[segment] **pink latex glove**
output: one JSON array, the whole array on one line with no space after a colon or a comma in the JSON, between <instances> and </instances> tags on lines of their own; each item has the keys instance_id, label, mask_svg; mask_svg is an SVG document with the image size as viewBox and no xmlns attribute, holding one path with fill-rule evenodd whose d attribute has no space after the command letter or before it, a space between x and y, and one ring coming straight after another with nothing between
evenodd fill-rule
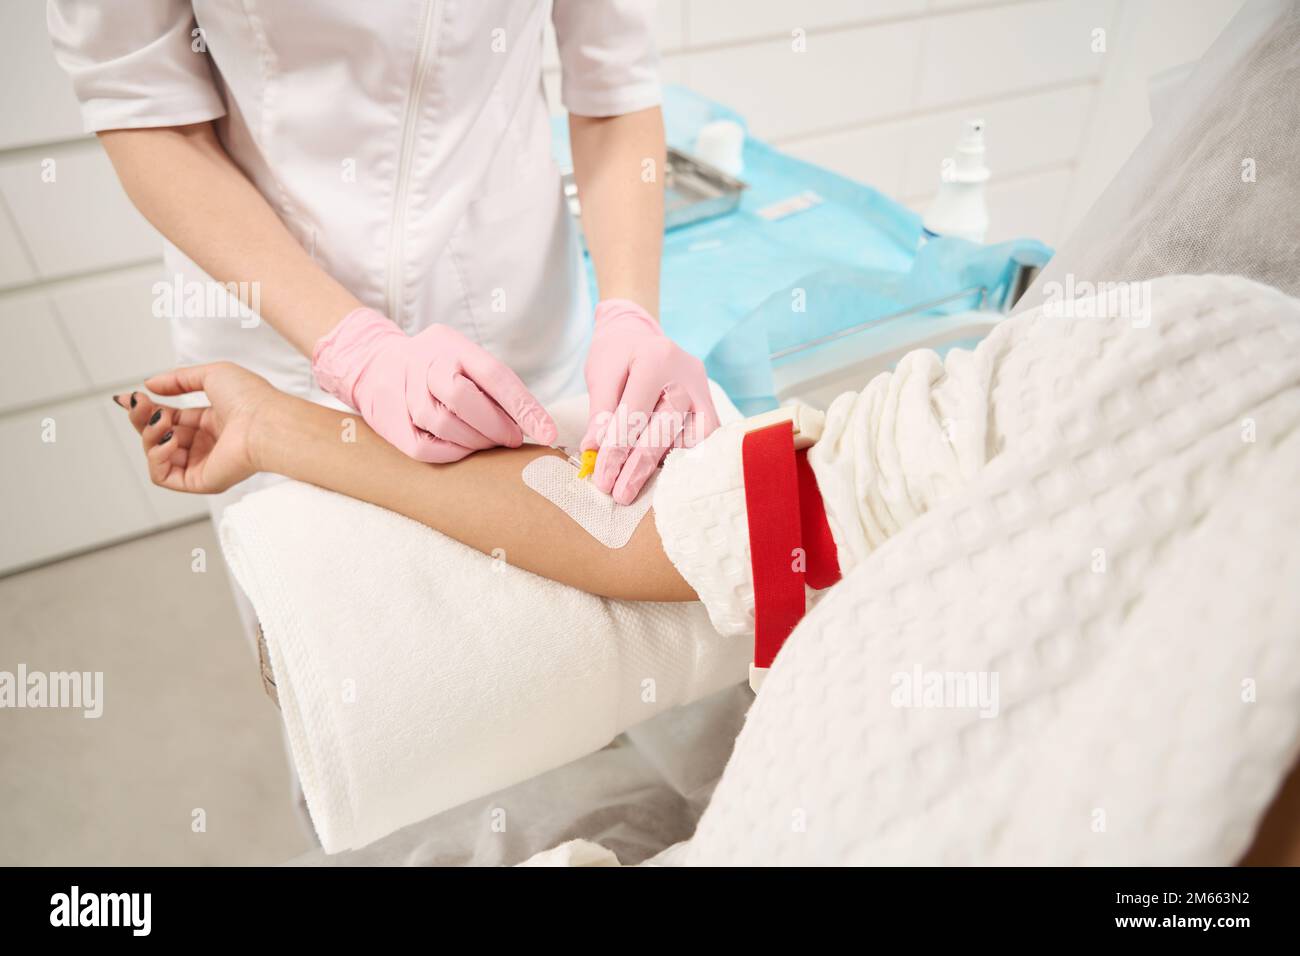
<instances>
[{"instance_id":1,"label":"pink latex glove","mask_svg":"<svg viewBox=\"0 0 1300 956\"><path fill-rule=\"evenodd\" d=\"M719 426L703 363L676 345L645 310L630 300L612 299L600 302L595 313L595 329L585 369L589 398L589 422L580 450L599 449L592 481L619 504L631 504L674 444L695 445Z\"/></svg>"},{"instance_id":2,"label":"pink latex glove","mask_svg":"<svg viewBox=\"0 0 1300 956\"><path fill-rule=\"evenodd\" d=\"M362 308L352 312L316 345L312 357L314 374L322 388L358 411L375 431L408 456L427 463L457 461L476 451L498 446L519 447L524 433L546 445L554 443L557 433L553 420L514 372L481 347L450 327L435 324L410 337L390 320L372 309Z\"/></svg>"}]
</instances>

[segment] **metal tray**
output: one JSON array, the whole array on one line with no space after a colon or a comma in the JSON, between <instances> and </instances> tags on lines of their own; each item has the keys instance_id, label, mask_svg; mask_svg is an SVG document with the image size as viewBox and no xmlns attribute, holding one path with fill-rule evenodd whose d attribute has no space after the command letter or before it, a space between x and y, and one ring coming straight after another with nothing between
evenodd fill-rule
<instances>
[{"instance_id":1,"label":"metal tray","mask_svg":"<svg viewBox=\"0 0 1300 956\"><path fill-rule=\"evenodd\" d=\"M741 194L747 187L745 183L679 150L670 147L667 152L667 165L665 187L665 231L670 230L729 213L739 205ZM563 174L565 195L572 215L580 219L581 208L574 176L571 170Z\"/></svg>"}]
</instances>

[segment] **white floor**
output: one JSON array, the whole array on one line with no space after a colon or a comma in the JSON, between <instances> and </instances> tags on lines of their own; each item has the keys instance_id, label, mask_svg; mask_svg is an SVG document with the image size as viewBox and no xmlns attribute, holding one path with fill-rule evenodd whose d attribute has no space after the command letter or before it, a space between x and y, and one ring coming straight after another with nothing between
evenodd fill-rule
<instances>
[{"instance_id":1,"label":"white floor","mask_svg":"<svg viewBox=\"0 0 1300 956\"><path fill-rule=\"evenodd\" d=\"M291 803L291 784L275 706L263 694L253 651L242 634L213 529L206 520L0 580L0 671L103 671L105 708L100 719L85 719L78 710L0 708L0 864L275 864L299 855L312 845ZM207 571L193 570L195 548L204 549ZM207 829L195 832L196 810L202 810Z\"/></svg>"}]
</instances>

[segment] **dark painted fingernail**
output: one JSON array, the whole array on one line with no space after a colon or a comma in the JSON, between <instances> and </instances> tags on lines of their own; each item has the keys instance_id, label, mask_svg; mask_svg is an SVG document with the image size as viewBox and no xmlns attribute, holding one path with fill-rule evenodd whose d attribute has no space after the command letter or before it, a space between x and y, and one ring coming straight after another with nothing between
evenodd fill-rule
<instances>
[{"instance_id":1,"label":"dark painted fingernail","mask_svg":"<svg viewBox=\"0 0 1300 956\"><path fill-rule=\"evenodd\" d=\"M123 409L126 406L123 406L117 395L112 395L111 398L114 404Z\"/></svg>"},{"instance_id":2,"label":"dark painted fingernail","mask_svg":"<svg viewBox=\"0 0 1300 956\"><path fill-rule=\"evenodd\" d=\"M173 436L173 431L169 431L160 439L159 444L164 444L170 440Z\"/></svg>"},{"instance_id":3,"label":"dark painted fingernail","mask_svg":"<svg viewBox=\"0 0 1300 956\"><path fill-rule=\"evenodd\" d=\"M137 393L133 392L132 391L130 399L130 407L135 408L137 404Z\"/></svg>"},{"instance_id":4,"label":"dark painted fingernail","mask_svg":"<svg viewBox=\"0 0 1300 956\"><path fill-rule=\"evenodd\" d=\"M155 411L153 415L149 420L148 424L152 426L160 420L161 416L161 409Z\"/></svg>"}]
</instances>

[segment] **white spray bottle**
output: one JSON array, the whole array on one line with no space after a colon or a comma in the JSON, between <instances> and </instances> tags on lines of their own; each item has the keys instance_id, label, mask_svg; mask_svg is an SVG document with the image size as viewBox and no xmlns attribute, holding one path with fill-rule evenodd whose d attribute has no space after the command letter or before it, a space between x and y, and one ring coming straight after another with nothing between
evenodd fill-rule
<instances>
[{"instance_id":1,"label":"white spray bottle","mask_svg":"<svg viewBox=\"0 0 1300 956\"><path fill-rule=\"evenodd\" d=\"M966 121L964 133L957 145L955 156L945 159L942 167L940 191L924 214L921 244L936 236L952 236L982 244L988 231L989 218L984 186L991 174L985 162L984 122L981 118Z\"/></svg>"}]
</instances>

